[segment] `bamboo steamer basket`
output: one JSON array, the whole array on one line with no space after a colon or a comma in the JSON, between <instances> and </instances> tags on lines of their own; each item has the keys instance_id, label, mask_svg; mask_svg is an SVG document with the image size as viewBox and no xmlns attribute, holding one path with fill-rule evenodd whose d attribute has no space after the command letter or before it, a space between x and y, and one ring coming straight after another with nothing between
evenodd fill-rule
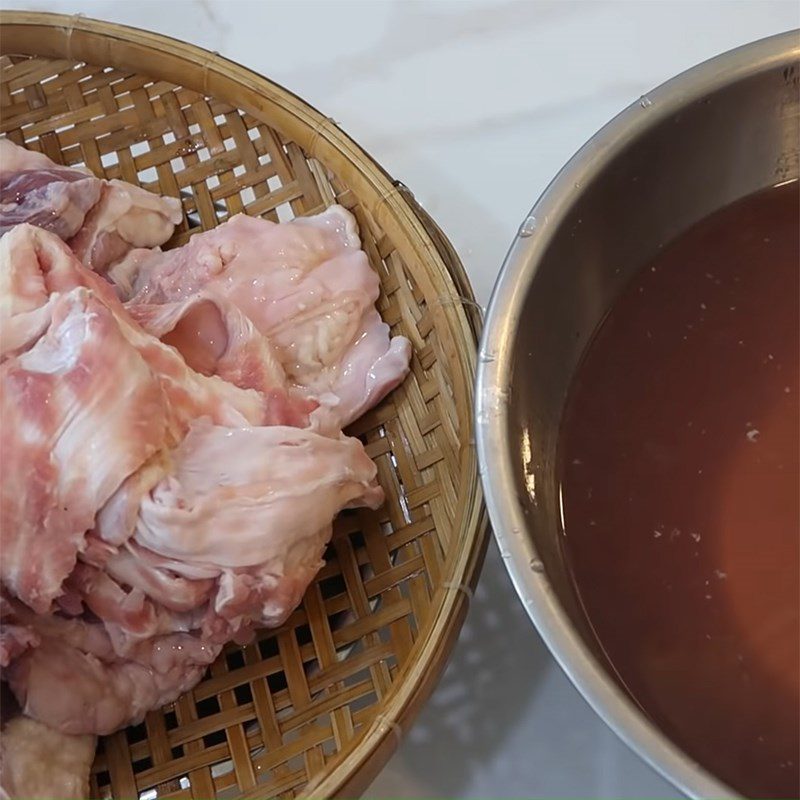
<instances>
[{"instance_id":1,"label":"bamboo steamer basket","mask_svg":"<svg viewBox=\"0 0 800 800\"><path fill-rule=\"evenodd\" d=\"M279 220L316 213L336 201L355 214L365 250L383 285L378 307L394 333L406 335L414 345L411 372L404 384L351 428L377 463L387 502L379 511L357 510L339 516L325 564L300 606L281 629L261 632L250 646L229 646L197 687L170 706L148 714L144 723L101 740L92 776L92 798L267 798L355 796L370 784L433 689L459 632L485 551L486 529L472 429L472 388L479 317L463 268L448 241L403 185L395 181L329 119L280 86L216 54L160 35L74 16L5 11L0 18L0 134L66 165L85 164L100 176L123 179L156 192L181 198L185 218L166 247L183 244L193 232L211 228L238 212Z\"/></svg>"}]
</instances>

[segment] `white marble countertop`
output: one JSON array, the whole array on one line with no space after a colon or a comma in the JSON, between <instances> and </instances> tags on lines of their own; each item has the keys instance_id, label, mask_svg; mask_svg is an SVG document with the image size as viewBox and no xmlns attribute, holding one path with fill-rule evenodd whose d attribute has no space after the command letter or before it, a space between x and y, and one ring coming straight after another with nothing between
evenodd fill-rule
<instances>
[{"instance_id":1,"label":"white marble countertop","mask_svg":"<svg viewBox=\"0 0 800 800\"><path fill-rule=\"evenodd\" d=\"M800 25L800 5L795 1L757 0L600 2L469 0L395 1L225 0L7 0L8 7L76 13L156 30L216 51L277 80L335 119L395 177L406 183L447 233L463 259L479 301L485 303L515 230L547 183L568 158L601 125L637 97L686 67L748 41ZM617 740L569 684L531 628L492 545L466 625L443 680L402 746L368 793L369 798L672 797L677 793Z\"/></svg>"}]
</instances>

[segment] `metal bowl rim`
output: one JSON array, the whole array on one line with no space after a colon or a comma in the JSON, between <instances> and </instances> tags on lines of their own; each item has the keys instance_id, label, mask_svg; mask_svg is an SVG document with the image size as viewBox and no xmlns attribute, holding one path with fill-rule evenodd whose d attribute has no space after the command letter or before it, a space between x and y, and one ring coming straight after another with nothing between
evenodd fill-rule
<instances>
[{"instance_id":1,"label":"metal bowl rim","mask_svg":"<svg viewBox=\"0 0 800 800\"><path fill-rule=\"evenodd\" d=\"M513 369L511 348L506 346L516 329L529 286L553 235L583 188L616 156L622 153L631 142L681 109L737 81L800 58L800 30L790 30L731 50L685 71L635 101L597 132L562 168L533 207L525 223L525 236L518 234L507 255L494 288L485 319L476 378L475 431L482 484L493 530L503 561L525 609L560 666L595 711L628 746L688 797L740 798L739 794L706 771L659 731L598 664L574 628L555 595L544 572L531 569L537 555L530 538L514 534L527 528L521 505L516 499L513 454L508 438L508 394Z\"/></svg>"}]
</instances>

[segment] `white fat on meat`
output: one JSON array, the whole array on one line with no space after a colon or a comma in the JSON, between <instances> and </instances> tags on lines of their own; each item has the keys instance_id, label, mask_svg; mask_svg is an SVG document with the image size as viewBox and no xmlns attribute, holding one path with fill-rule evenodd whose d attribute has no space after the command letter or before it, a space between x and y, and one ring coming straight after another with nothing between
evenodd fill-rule
<instances>
[{"instance_id":1,"label":"white fat on meat","mask_svg":"<svg viewBox=\"0 0 800 800\"><path fill-rule=\"evenodd\" d=\"M21 223L29 223L50 231L68 243L83 263L95 271L104 272L133 249L155 247L167 241L182 218L182 206L177 198L161 197L134 185L117 180L108 181L98 178L85 168L60 166L41 153L28 150L0 137L0 235Z\"/></svg>"},{"instance_id":2,"label":"white fat on meat","mask_svg":"<svg viewBox=\"0 0 800 800\"><path fill-rule=\"evenodd\" d=\"M180 565L214 567L222 577L215 611L227 618L249 618L259 624L278 624L294 609L307 585L319 569L335 515L343 508L361 506L376 508L383 502L383 493L376 481L376 467L357 438L326 438L310 431L282 426L232 429L198 422L174 454L174 469L142 502L133 541L155 554Z\"/></svg>"},{"instance_id":3,"label":"white fat on meat","mask_svg":"<svg viewBox=\"0 0 800 800\"><path fill-rule=\"evenodd\" d=\"M39 339L50 323L55 293L63 293L79 286L90 288L108 302L115 301L114 292L105 281L90 271L83 269L67 246L53 234L32 225L20 224L0 238L0 359L23 351Z\"/></svg>"},{"instance_id":4,"label":"white fat on meat","mask_svg":"<svg viewBox=\"0 0 800 800\"><path fill-rule=\"evenodd\" d=\"M63 733L78 735L89 733L105 735L128 725L140 723L147 712L174 700L197 683L218 654L222 645L210 643L189 632L170 633L139 640L125 639L123 648L114 642L111 631L101 623L49 615L33 615L20 608L16 612L20 620L34 630L40 639L39 645L24 652L5 669L4 676L23 713Z\"/></svg>"},{"instance_id":5,"label":"white fat on meat","mask_svg":"<svg viewBox=\"0 0 800 800\"><path fill-rule=\"evenodd\" d=\"M0 738L0 795L13 800L83 800L89 796L89 776L95 753L96 739L94 735L75 736L61 733L40 722L19 714L3 726Z\"/></svg>"},{"instance_id":6,"label":"white fat on meat","mask_svg":"<svg viewBox=\"0 0 800 800\"><path fill-rule=\"evenodd\" d=\"M136 186L118 180L104 181L98 201L86 215L83 225L69 241L69 245L84 264L95 271L104 272L112 265L121 260L134 248L147 248L159 246L168 240L183 216L181 203L177 198L161 197Z\"/></svg>"},{"instance_id":7,"label":"white fat on meat","mask_svg":"<svg viewBox=\"0 0 800 800\"><path fill-rule=\"evenodd\" d=\"M22 148L4 137L0 141L0 235L21 223L30 223L50 231L65 240L76 234L83 224L87 213L100 199L103 182L85 170L64 167L53 162L44 154Z\"/></svg>"},{"instance_id":8,"label":"white fat on meat","mask_svg":"<svg viewBox=\"0 0 800 800\"><path fill-rule=\"evenodd\" d=\"M254 389L263 395L266 405L264 424L282 424L305 428L309 423L309 415L318 405L289 388L286 374L269 339L260 333L236 305L220 296L200 292L183 301L161 304L129 303L126 307L131 316L148 332L179 352L189 367L205 376L218 376L229 383L244 389Z\"/></svg>"},{"instance_id":9,"label":"white fat on meat","mask_svg":"<svg viewBox=\"0 0 800 800\"><path fill-rule=\"evenodd\" d=\"M322 214L281 224L239 214L213 230L194 235L186 245L165 253L137 254L133 297L129 305L181 302L200 293L219 296L235 304L270 341L290 381L321 406L311 417L319 429L330 431L347 425L377 403L403 380L408 371L411 345L404 337L390 338L389 328L374 309L381 285L358 241L354 218L344 209L335 205Z\"/></svg>"},{"instance_id":10,"label":"white fat on meat","mask_svg":"<svg viewBox=\"0 0 800 800\"><path fill-rule=\"evenodd\" d=\"M3 584L37 612L46 612L72 569L97 512L127 478L164 444L166 419L160 383L138 351L126 341L112 312L88 290L80 287L58 298L53 307L51 325L30 350L0 365L0 493L0 526L3 532L3 550L0 569Z\"/></svg>"}]
</instances>

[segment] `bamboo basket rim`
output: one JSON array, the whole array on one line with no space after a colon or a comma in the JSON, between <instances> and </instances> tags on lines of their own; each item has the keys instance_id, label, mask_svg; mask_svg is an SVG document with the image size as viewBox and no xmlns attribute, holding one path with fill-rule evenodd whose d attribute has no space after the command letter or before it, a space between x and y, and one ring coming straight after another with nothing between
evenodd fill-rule
<instances>
[{"instance_id":1,"label":"bamboo basket rim","mask_svg":"<svg viewBox=\"0 0 800 800\"><path fill-rule=\"evenodd\" d=\"M363 792L395 750L404 726L409 724L438 681L462 625L479 575L488 542L488 522L478 476L477 458L472 431L472 406L477 341L482 323L467 275L450 242L401 181L397 181L331 119L283 86L234 61L181 40L129 26L93 19L80 14L68 15L43 12L0 10L0 52L71 60L125 68L125 58L114 54L115 44L159 50L166 60L190 68L192 78L181 83L213 98L215 85L221 80L234 81L247 90L253 99L263 96L299 124L314 131L309 143L298 142L309 155L324 164L343 159L355 168L345 176L348 185L358 186L358 196L380 226L392 236L397 249L426 264L426 273L445 294L465 300L432 308L433 315L452 329L455 339L469 345L454 360L464 372L465 395L454 400L469 441L460 452L461 484L468 488L468 502L461 510L460 530L467 531L449 577L436 591L442 596L438 603L432 603L433 619L426 621L425 632L414 644L418 654L403 670L373 722L352 747L333 760L319 780L312 779L302 796L320 799ZM43 28L60 32L58 46L42 45L35 32ZM15 42L8 48L6 38L14 35ZM164 71L157 67L151 74L155 78Z\"/></svg>"}]
</instances>

